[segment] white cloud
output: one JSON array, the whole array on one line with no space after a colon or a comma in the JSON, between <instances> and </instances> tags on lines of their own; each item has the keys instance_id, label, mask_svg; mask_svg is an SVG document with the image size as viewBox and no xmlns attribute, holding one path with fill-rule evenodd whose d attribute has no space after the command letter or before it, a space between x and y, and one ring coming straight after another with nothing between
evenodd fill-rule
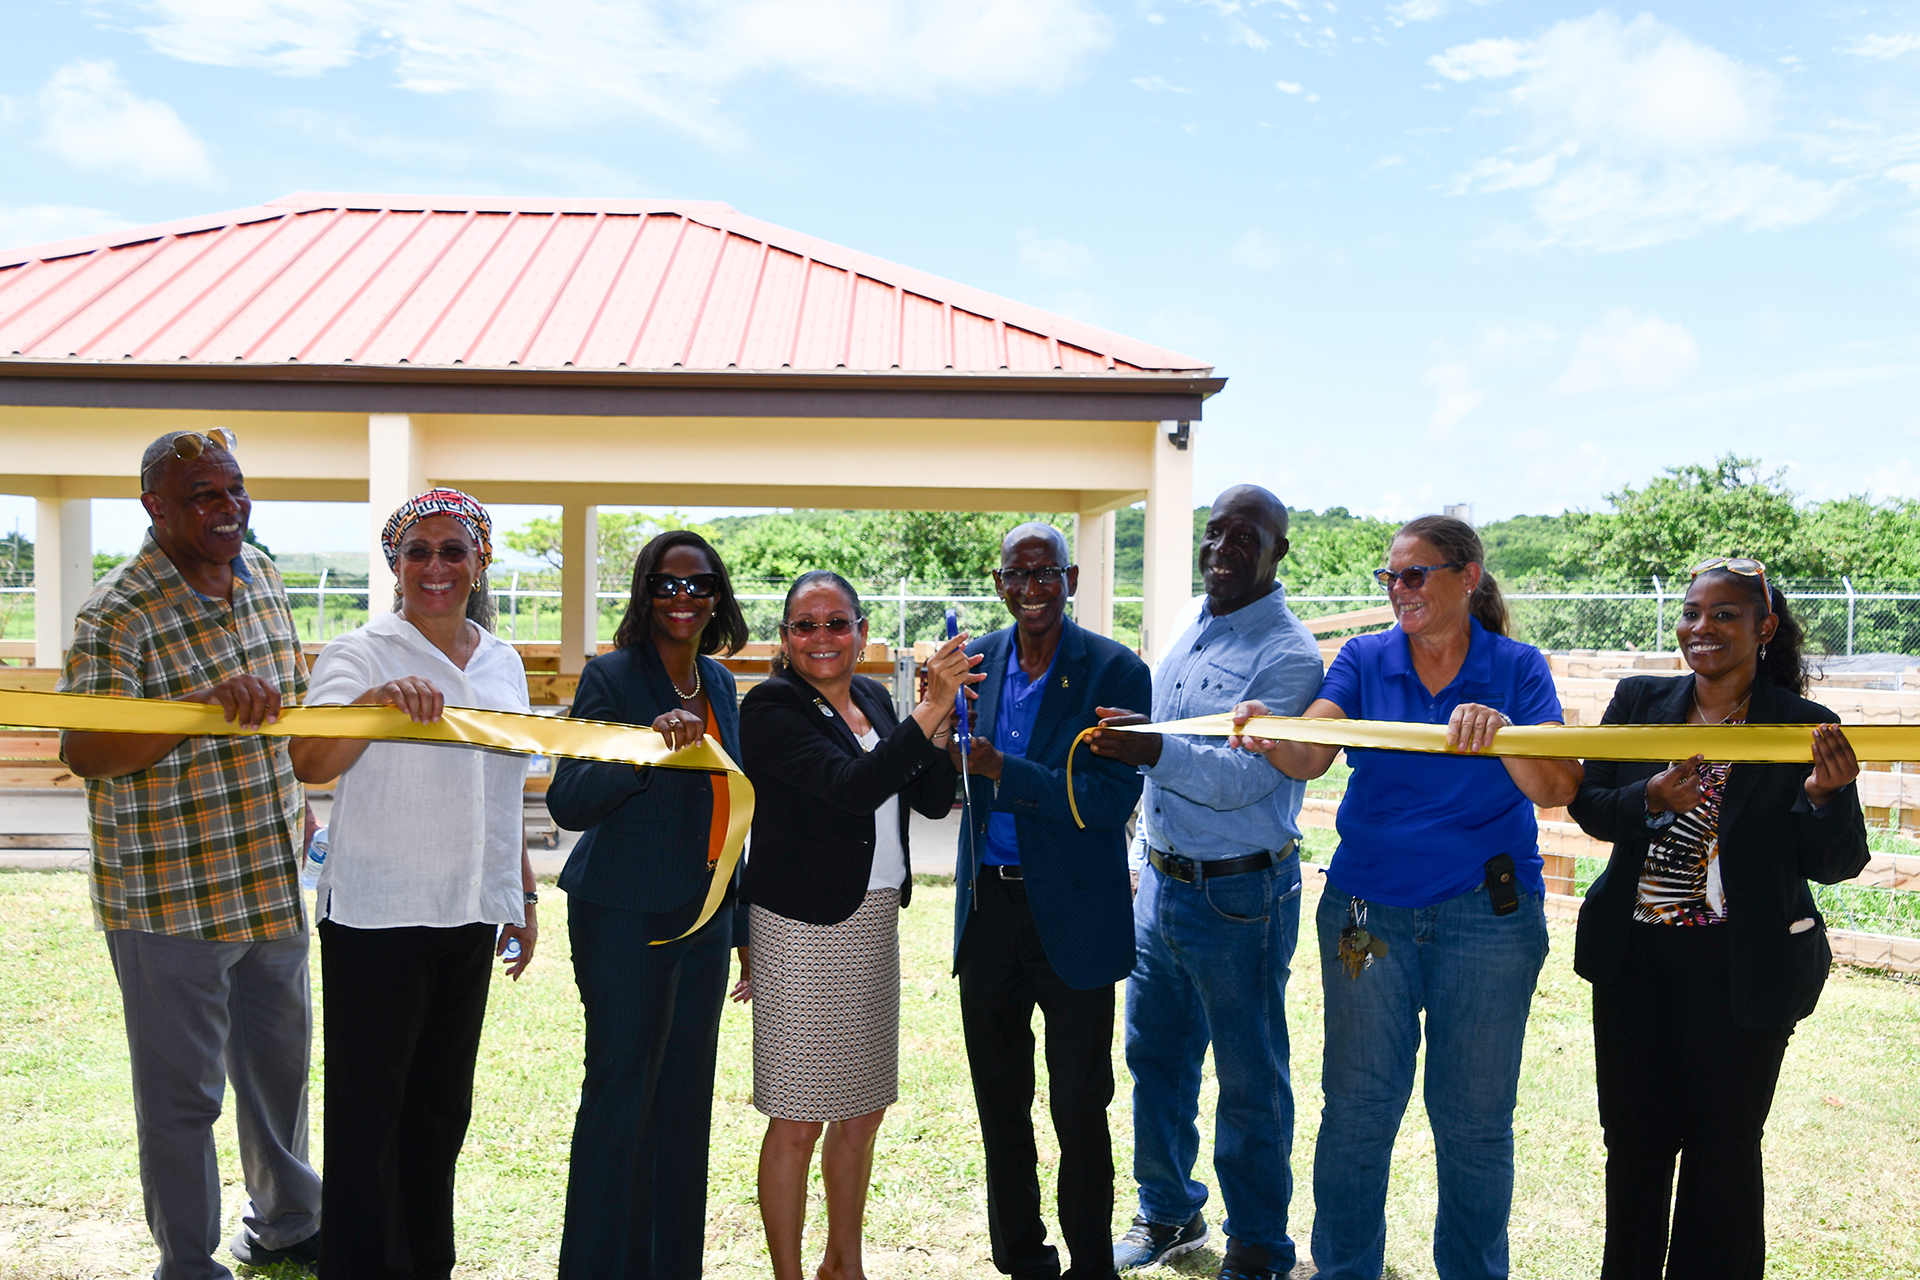
<instances>
[{"instance_id":1,"label":"white cloud","mask_svg":"<svg viewBox=\"0 0 1920 1280\"><path fill-rule=\"evenodd\" d=\"M81 237L134 225L126 219L106 211L80 206L52 204L0 207L0 248L18 248Z\"/></svg>"},{"instance_id":2,"label":"white cloud","mask_svg":"<svg viewBox=\"0 0 1920 1280\"><path fill-rule=\"evenodd\" d=\"M1195 90L1173 84L1158 75L1134 77L1131 82L1139 88L1152 92L1171 92L1181 94L1194 94Z\"/></svg>"},{"instance_id":3,"label":"white cloud","mask_svg":"<svg viewBox=\"0 0 1920 1280\"><path fill-rule=\"evenodd\" d=\"M1623 306L1608 310L1577 339L1574 359L1550 389L1556 394L1575 395L1614 389L1646 394L1669 391L1699 364L1697 342L1686 327L1648 312L1644 317Z\"/></svg>"},{"instance_id":4,"label":"white cloud","mask_svg":"<svg viewBox=\"0 0 1920 1280\"><path fill-rule=\"evenodd\" d=\"M1585 18L1560 22L1530 40L1484 39L1450 48L1429 63L1453 82L1516 80L1493 94L1484 108L1515 120L1516 144L1472 163L1453 180L1452 193L1528 190L1544 242L1597 251L1629 249L1681 239L1721 225L1770 230L1810 221L1832 210L1846 186L1801 178L1778 165L1739 156L1771 138L1776 83L1769 73L1752 68L1644 14L1627 23L1605 10Z\"/></svg>"},{"instance_id":5,"label":"white cloud","mask_svg":"<svg viewBox=\"0 0 1920 1280\"><path fill-rule=\"evenodd\" d=\"M1053 279L1066 279L1082 275L1094 264L1095 256L1089 248L1059 238L1045 239L1030 228L1018 232L1019 253L1022 264L1039 274Z\"/></svg>"},{"instance_id":6,"label":"white cloud","mask_svg":"<svg viewBox=\"0 0 1920 1280\"><path fill-rule=\"evenodd\" d=\"M1907 185L1915 194L1920 194L1920 164L1905 164L1888 169L1884 175L1886 179Z\"/></svg>"},{"instance_id":7,"label":"white cloud","mask_svg":"<svg viewBox=\"0 0 1920 1280\"><path fill-rule=\"evenodd\" d=\"M1397 26L1417 22L1430 21L1444 16L1455 8L1454 0L1404 0L1403 3L1389 5L1387 10L1390 20ZM1496 2L1496 0L1470 0L1473 4L1482 6Z\"/></svg>"},{"instance_id":8,"label":"white cloud","mask_svg":"<svg viewBox=\"0 0 1920 1280\"><path fill-rule=\"evenodd\" d=\"M168 104L136 97L121 78L113 61L80 59L60 67L38 94L37 104L43 125L41 143L77 168L159 180L202 182L211 178L214 170L205 147Z\"/></svg>"},{"instance_id":9,"label":"white cloud","mask_svg":"<svg viewBox=\"0 0 1920 1280\"><path fill-rule=\"evenodd\" d=\"M1271 270L1292 259L1293 251L1254 227L1248 230L1228 252L1227 257L1233 263L1255 270Z\"/></svg>"},{"instance_id":10,"label":"white cloud","mask_svg":"<svg viewBox=\"0 0 1920 1280\"><path fill-rule=\"evenodd\" d=\"M1489 325L1482 330L1476 345L1479 354L1488 361L1501 364L1535 364L1547 358L1560 342L1561 334L1554 326L1546 322L1528 319L1516 319Z\"/></svg>"},{"instance_id":11,"label":"white cloud","mask_svg":"<svg viewBox=\"0 0 1920 1280\"><path fill-rule=\"evenodd\" d=\"M1297 83L1281 80L1275 82L1275 88L1284 93L1297 95L1303 92L1303 86Z\"/></svg>"},{"instance_id":12,"label":"white cloud","mask_svg":"<svg viewBox=\"0 0 1920 1280\"><path fill-rule=\"evenodd\" d=\"M1891 59L1920 48L1920 34L1904 32L1887 36L1867 35L1842 48L1842 52L1860 56L1884 59Z\"/></svg>"},{"instance_id":13,"label":"white cloud","mask_svg":"<svg viewBox=\"0 0 1920 1280\"><path fill-rule=\"evenodd\" d=\"M391 63L401 87L422 93L485 92L515 106L561 115L610 106L660 116L699 132L713 132L714 95L729 82L751 74L786 74L867 95L924 99L945 91L990 92L1014 88L1056 88L1075 77L1088 56L1109 45L1112 23L1088 0L949 0L937 5L905 0L551 0L534 7L516 0L104 0L146 17L141 33L162 53L196 63L259 68L287 75L315 75L372 58Z\"/></svg>"},{"instance_id":14,"label":"white cloud","mask_svg":"<svg viewBox=\"0 0 1920 1280\"><path fill-rule=\"evenodd\" d=\"M1422 383L1436 390L1436 404L1427 426L1426 437L1429 442L1441 442L1452 438L1455 426L1485 401L1486 393L1472 386L1472 370L1466 361L1449 361L1427 368L1422 375Z\"/></svg>"},{"instance_id":15,"label":"white cloud","mask_svg":"<svg viewBox=\"0 0 1920 1280\"><path fill-rule=\"evenodd\" d=\"M1513 75L1529 64L1528 46L1519 41L1506 38L1486 38L1464 45L1456 46L1428 59L1428 63L1442 76L1457 82L1464 82L1479 78L1497 79Z\"/></svg>"}]
</instances>

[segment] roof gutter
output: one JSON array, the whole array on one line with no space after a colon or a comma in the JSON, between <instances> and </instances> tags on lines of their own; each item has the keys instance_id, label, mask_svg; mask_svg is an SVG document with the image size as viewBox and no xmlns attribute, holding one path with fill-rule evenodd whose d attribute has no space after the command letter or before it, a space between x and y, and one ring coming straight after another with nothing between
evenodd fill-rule
<instances>
[{"instance_id":1,"label":"roof gutter","mask_svg":"<svg viewBox=\"0 0 1920 1280\"><path fill-rule=\"evenodd\" d=\"M1061 420L1199 420L1202 402L1224 388L1227 379L1198 373L1081 373L798 371L589 370L511 367L209 364L0 357L0 405L124 409L194 409L218 411L392 412L534 415L767 417L1022 418Z\"/></svg>"}]
</instances>

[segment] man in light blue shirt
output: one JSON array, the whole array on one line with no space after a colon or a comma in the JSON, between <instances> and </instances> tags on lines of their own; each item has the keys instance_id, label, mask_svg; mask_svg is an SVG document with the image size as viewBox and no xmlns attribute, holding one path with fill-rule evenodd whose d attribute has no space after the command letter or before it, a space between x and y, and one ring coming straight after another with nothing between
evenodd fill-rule
<instances>
[{"instance_id":1,"label":"man in light blue shirt","mask_svg":"<svg viewBox=\"0 0 1920 1280\"><path fill-rule=\"evenodd\" d=\"M1299 922L1298 812L1306 786L1219 739L1103 732L1090 739L1094 753L1138 766L1147 779L1133 862L1141 877L1134 907L1136 962L1127 984L1124 1048L1134 1082L1135 1174L1140 1196L1133 1226L1114 1247L1116 1270L1153 1266L1198 1248L1209 1236L1202 1212L1209 1191L1192 1177L1200 1140L1196 1122L1203 1057L1212 1043L1219 1089L1213 1162L1226 1210L1222 1280L1274 1280L1292 1272L1297 1254L1288 1232L1293 1105L1284 999ZM1211 509L1199 556L1207 592L1184 610L1153 673L1153 721L1224 712L1257 698L1279 715L1299 715L1316 695L1324 671L1315 639L1287 607L1275 570L1288 551L1286 506L1264 488L1240 485L1223 493ZM1143 722L1130 711L1101 707L1102 724Z\"/></svg>"}]
</instances>

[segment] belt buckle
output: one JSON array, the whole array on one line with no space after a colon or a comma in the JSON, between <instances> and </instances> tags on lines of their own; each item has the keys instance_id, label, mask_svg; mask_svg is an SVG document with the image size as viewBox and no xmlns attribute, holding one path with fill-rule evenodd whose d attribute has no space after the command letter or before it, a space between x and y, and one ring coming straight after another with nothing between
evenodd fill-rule
<instances>
[{"instance_id":1,"label":"belt buckle","mask_svg":"<svg viewBox=\"0 0 1920 1280\"><path fill-rule=\"evenodd\" d=\"M1178 882L1189 884L1197 883L1201 877L1199 864L1194 860L1175 854L1165 853L1161 855L1167 873Z\"/></svg>"}]
</instances>

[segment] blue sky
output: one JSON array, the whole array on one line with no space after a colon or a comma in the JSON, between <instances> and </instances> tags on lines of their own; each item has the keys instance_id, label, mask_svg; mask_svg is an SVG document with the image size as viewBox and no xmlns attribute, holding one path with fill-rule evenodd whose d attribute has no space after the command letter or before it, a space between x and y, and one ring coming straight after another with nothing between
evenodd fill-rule
<instances>
[{"instance_id":1,"label":"blue sky","mask_svg":"<svg viewBox=\"0 0 1920 1280\"><path fill-rule=\"evenodd\" d=\"M297 190L658 196L724 200L746 213L1210 359L1231 380L1199 428L1196 501L1240 480L1268 484L1294 505L1401 516L1472 501L1479 519L1601 505L1606 490L1730 450L1761 457L1810 497L1920 494L1920 5L1667 4L1647 11L1580 4L1314 0L543 0L46 0L12 7L0 60L0 242L14 244L239 206ZM275 548L329 549L361 543L364 511L278 508L255 519ZM96 542L118 549L138 519L99 503Z\"/></svg>"}]
</instances>

